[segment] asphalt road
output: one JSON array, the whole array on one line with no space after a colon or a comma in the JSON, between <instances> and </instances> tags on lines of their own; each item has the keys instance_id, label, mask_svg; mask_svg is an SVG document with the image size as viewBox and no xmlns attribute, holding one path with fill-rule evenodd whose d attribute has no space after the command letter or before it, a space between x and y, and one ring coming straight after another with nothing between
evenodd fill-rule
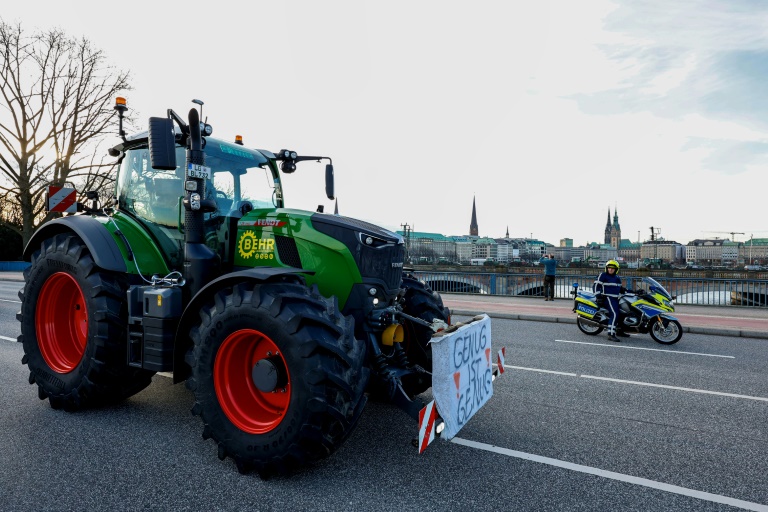
<instances>
[{"instance_id":1,"label":"asphalt road","mask_svg":"<svg viewBox=\"0 0 768 512\"><path fill-rule=\"evenodd\" d=\"M0 283L0 506L5 511L78 510L576 510L768 510L768 340L688 334L676 345L664 348L645 336L635 336L618 345L583 335L571 324L493 319L494 348L506 347L506 372L494 383L494 396L451 443L438 439L421 456L411 444L418 426L397 408L370 402L356 431L335 455L290 477L263 481L256 475L239 475L230 459L218 461L214 442L201 439L202 423L190 413L192 393L163 376L155 376L152 386L116 407L75 413L56 411L37 398L36 387L28 385L16 319L18 283Z\"/></svg>"}]
</instances>

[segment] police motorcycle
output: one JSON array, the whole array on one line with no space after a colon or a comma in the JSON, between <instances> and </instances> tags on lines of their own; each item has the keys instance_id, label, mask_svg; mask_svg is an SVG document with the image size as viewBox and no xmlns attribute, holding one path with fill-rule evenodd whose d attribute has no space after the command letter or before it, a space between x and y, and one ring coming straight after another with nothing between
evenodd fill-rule
<instances>
[{"instance_id":1,"label":"police motorcycle","mask_svg":"<svg viewBox=\"0 0 768 512\"><path fill-rule=\"evenodd\" d=\"M682 336L682 328L679 320L668 313L674 312L674 299L664 287L651 277L643 277L637 290L624 289L619 299L619 317L616 324L618 328L628 333L648 333L658 343L668 345L678 342ZM574 311L577 315L577 326L586 335L597 335L609 326L610 314L607 308L599 304L595 292L579 289L578 283L574 283L571 293L574 297Z\"/></svg>"}]
</instances>

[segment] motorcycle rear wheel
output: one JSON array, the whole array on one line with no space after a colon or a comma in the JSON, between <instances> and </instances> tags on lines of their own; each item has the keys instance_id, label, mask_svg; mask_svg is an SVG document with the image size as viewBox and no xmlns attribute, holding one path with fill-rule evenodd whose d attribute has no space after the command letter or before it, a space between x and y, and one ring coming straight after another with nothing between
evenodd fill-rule
<instances>
[{"instance_id":1,"label":"motorcycle rear wheel","mask_svg":"<svg viewBox=\"0 0 768 512\"><path fill-rule=\"evenodd\" d=\"M683 333L681 325L677 320L666 319L662 319L662 322L654 321L650 331L650 336L657 342L661 344L668 345L674 344L680 340Z\"/></svg>"},{"instance_id":2,"label":"motorcycle rear wheel","mask_svg":"<svg viewBox=\"0 0 768 512\"><path fill-rule=\"evenodd\" d=\"M604 329L604 327L597 325L592 324L585 321L581 317L577 317L577 326L582 333L593 336L601 333Z\"/></svg>"}]
</instances>

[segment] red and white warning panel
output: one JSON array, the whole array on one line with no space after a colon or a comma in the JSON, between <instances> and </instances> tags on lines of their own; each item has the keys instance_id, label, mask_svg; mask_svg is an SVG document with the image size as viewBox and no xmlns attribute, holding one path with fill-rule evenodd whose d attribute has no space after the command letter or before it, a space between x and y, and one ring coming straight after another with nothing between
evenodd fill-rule
<instances>
[{"instance_id":1,"label":"red and white warning panel","mask_svg":"<svg viewBox=\"0 0 768 512\"><path fill-rule=\"evenodd\" d=\"M419 448L420 455L435 438L435 424L437 416L437 411L435 405L435 401L433 400L426 405L419 413L419 440L418 444Z\"/></svg>"},{"instance_id":2,"label":"red and white warning panel","mask_svg":"<svg viewBox=\"0 0 768 512\"><path fill-rule=\"evenodd\" d=\"M77 191L73 188L67 188L54 186L50 186L48 189L48 202L47 200L48 211L52 212L73 213L77 212L77 205L76 201Z\"/></svg>"},{"instance_id":3,"label":"red and white warning panel","mask_svg":"<svg viewBox=\"0 0 768 512\"><path fill-rule=\"evenodd\" d=\"M502 347L498 352L498 361L497 368L498 376L499 376L504 373L505 369L504 367L505 359L505 347Z\"/></svg>"}]
</instances>

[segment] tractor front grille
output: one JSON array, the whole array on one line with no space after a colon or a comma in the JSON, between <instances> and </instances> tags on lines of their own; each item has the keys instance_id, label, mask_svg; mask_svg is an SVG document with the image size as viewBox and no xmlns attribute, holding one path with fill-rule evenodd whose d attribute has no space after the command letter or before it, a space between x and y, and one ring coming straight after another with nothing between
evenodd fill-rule
<instances>
[{"instance_id":1,"label":"tractor front grille","mask_svg":"<svg viewBox=\"0 0 768 512\"><path fill-rule=\"evenodd\" d=\"M395 233L375 225L355 219L334 215L316 213L312 217L312 225L320 232L340 241L348 248L356 263L364 282L382 285L388 294L396 294L399 289L401 283L405 249L402 237Z\"/></svg>"}]
</instances>

